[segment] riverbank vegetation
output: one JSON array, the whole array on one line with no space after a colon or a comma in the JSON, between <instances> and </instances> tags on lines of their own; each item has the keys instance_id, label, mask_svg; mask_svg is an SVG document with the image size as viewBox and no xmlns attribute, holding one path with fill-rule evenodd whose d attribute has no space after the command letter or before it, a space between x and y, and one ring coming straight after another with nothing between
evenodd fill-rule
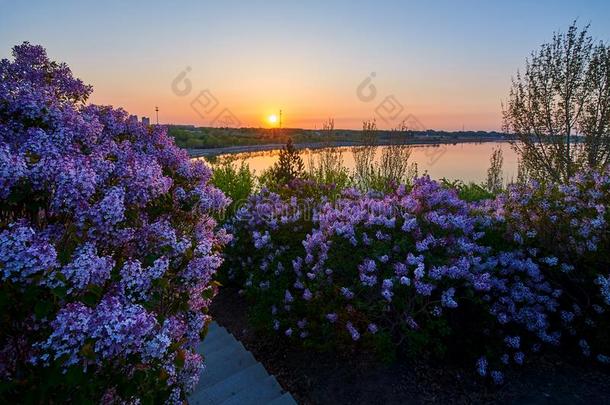
<instances>
[{"instance_id":1,"label":"riverbank vegetation","mask_svg":"<svg viewBox=\"0 0 610 405\"><path fill-rule=\"evenodd\" d=\"M362 142L363 132L356 130L335 130L330 134L322 128L313 130L288 128L221 128L168 125L168 134L174 138L177 145L190 150L205 149L216 149L240 146L281 145L286 144L289 139L295 144L326 144L330 143L357 144ZM399 134L403 143L431 143L463 141L477 142L483 140L505 140L511 138L505 134L498 132L474 131L465 131L451 132L423 129L410 129L406 128ZM382 143L396 138L396 132L389 130L378 130L378 142Z\"/></svg>"}]
</instances>

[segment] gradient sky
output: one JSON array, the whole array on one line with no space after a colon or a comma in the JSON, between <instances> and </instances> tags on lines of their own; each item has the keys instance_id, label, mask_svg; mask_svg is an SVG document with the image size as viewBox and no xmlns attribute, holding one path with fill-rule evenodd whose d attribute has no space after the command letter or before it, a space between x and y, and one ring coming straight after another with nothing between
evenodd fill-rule
<instances>
[{"instance_id":1,"label":"gradient sky","mask_svg":"<svg viewBox=\"0 0 610 405\"><path fill-rule=\"evenodd\" d=\"M378 118L379 127L391 127L411 114L426 128L449 130L498 130L501 126L501 100L506 97L511 77L522 64L529 52L551 38L553 31L566 29L575 18L581 25L591 23L591 34L596 38L610 40L610 1L417 1L185 1L0 1L0 57L9 57L11 46L26 41L44 45L52 59L68 62L75 74L95 87L91 102L121 106L132 113L154 117L154 106L160 106L160 122L207 125L226 108L245 126L267 126L266 117L282 108L285 127L318 128L327 117L335 117L335 127L360 128L362 120L376 117L375 108L391 94L403 108L396 117L386 114L387 124ZM377 91L376 97L366 103L357 97L357 88L372 72L376 73L372 83ZM172 91L172 81L187 68L192 91L182 96ZM203 111L204 97L199 94L206 89L218 102L215 108L208 103L209 113ZM194 99L199 101L197 113L191 105Z\"/></svg>"}]
</instances>

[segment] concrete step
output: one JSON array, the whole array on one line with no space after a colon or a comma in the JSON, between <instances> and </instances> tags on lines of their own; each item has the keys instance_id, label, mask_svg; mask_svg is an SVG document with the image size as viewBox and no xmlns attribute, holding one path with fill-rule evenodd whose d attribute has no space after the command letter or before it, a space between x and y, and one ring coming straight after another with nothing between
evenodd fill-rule
<instances>
[{"instance_id":1,"label":"concrete step","mask_svg":"<svg viewBox=\"0 0 610 405\"><path fill-rule=\"evenodd\" d=\"M214 322L211 322L208 326L208 334L213 333L211 332L226 330L225 328L221 327L218 323Z\"/></svg>"},{"instance_id":2,"label":"concrete step","mask_svg":"<svg viewBox=\"0 0 610 405\"><path fill-rule=\"evenodd\" d=\"M242 352L247 353L247 352L243 346L239 341L233 339L233 340L228 341L219 349L205 355L205 350L204 352L205 360L211 364L221 364L228 359L233 357L234 354Z\"/></svg>"},{"instance_id":3,"label":"concrete step","mask_svg":"<svg viewBox=\"0 0 610 405\"><path fill-rule=\"evenodd\" d=\"M238 343L236 339L231 335L227 333L226 335L218 336L212 340L208 342L207 338L197 347L197 352L206 356L212 355L212 353L229 345L233 345Z\"/></svg>"},{"instance_id":4,"label":"concrete step","mask_svg":"<svg viewBox=\"0 0 610 405\"><path fill-rule=\"evenodd\" d=\"M289 393L285 393L274 377L269 375L263 366L255 360L250 352L224 328L213 322L208 328L208 333L204 340L197 348L197 352L204 356L206 367L202 372L199 383L189 398L189 403L194 404L217 405L221 404L236 405L254 405L271 403L275 405L295 405L296 403Z\"/></svg>"},{"instance_id":5,"label":"concrete step","mask_svg":"<svg viewBox=\"0 0 610 405\"><path fill-rule=\"evenodd\" d=\"M216 405L221 403L245 389L251 389L262 382L270 376L259 362L236 373L225 379L192 396L190 404L205 404Z\"/></svg>"},{"instance_id":6,"label":"concrete step","mask_svg":"<svg viewBox=\"0 0 610 405\"><path fill-rule=\"evenodd\" d=\"M293 399L290 393L286 392L281 396L267 403L267 405L297 405L296 401Z\"/></svg>"},{"instance_id":7,"label":"concrete step","mask_svg":"<svg viewBox=\"0 0 610 405\"><path fill-rule=\"evenodd\" d=\"M221 334L225 334L229 332L226 329L222 328L212 328L210 326L204 340L212 340L216 335Z\"/></svg>"},{"instance_id":8,"label":"concrete step","mask_svg":"<svg viewBox=\"0 0 610 405\"><path fill-rule=\"evenodd\" d=\"M224 329L224 328L220 330L216 330L212 333L208 333L205 338L203 342L212 342L220 338L227 337L225 336L230 336L230 333Z\"/></svg>"},{"instance_id":9,"label":"concrete step","mask_svg":"<svg viewBox=\"0 0 610 405\"><path fill-rule=\"evenodd\" d=\"M269 376L264 380L240 392L221 403L224 405L257 405L264 404L283 395L284 392L273 376Z\"/></svg>"},{"instance_id":10,"label":"concrete step","mask_svg":"<svg viewBox=\"0 0 610 405\"><path fill-rule=\"evenodd\" d=\"M211 386L236 373L245 368L257 363L253 356L239 343L216 351L206 358L207 366L201 375L199 384L195 390L196 392Z\"/></svg>"}]
</instances>

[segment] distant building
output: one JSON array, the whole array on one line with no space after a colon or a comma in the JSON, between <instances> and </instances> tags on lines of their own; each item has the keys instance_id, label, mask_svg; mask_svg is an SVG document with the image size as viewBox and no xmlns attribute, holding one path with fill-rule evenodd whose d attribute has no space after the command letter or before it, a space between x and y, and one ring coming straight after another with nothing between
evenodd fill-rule
<instances>
[{"instance_id":1,"label":"distant building","mask_svg":"<svg viewBox=\"0 0 610 405\"><path fill-rule=\"evenodd\" d=\"M142 123L143 124L148 126L149 124L150 126L150 118L148 117L144 117L144 115L141 119Z\"/></svg>"},{"instance_id":2,"label":"distant building","mask_svg":"<svg viewBox=\"0 0 610 405\"><path fill-rule=\"evenodd\" d=\"M131 127L129 128L133 128L137 126L139 122L138 117L137 115L129 115L128 119L127 120L127 124Z\"/></svg>"}]
</instances>

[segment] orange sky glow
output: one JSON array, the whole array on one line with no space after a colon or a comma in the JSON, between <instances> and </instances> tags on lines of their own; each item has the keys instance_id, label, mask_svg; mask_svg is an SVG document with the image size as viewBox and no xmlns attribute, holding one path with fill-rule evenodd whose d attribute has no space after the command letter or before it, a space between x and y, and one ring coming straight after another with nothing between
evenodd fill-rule
<instances>
[{"instance_id":1,"label":"orange sky glow","mask_svg":"<svg viewBox=\"0 0 610 405\"><path fill-rule=\"evenodd\" d=\"M499 2L434 0L421 2L390 0L364 2L347 0L298 2L269 0L207 2L186 0L177 4L164 2L84 2L80 1L44 2L13 2L0 12L0 57L9 57L11 47L24 41L43 45L52 59L66 62L77 76L95 87L91 102L116 106L155 122L155 106L159 107L159 123L213 126L226 121L236 126L270 127L269 116L282 110L282 127L319 128L326 119L333 117L337 128L359 129L363 120L376 119L379 128L395 128L407 117L421 129L452 130L501 130L501 103L507 96L512 76L522 67L529 53L551 38L554 31L565 30L574 19L591 24L590 34L599 39L610 39L610 5L607 1Z\"/></svg>"}]
</instances>

